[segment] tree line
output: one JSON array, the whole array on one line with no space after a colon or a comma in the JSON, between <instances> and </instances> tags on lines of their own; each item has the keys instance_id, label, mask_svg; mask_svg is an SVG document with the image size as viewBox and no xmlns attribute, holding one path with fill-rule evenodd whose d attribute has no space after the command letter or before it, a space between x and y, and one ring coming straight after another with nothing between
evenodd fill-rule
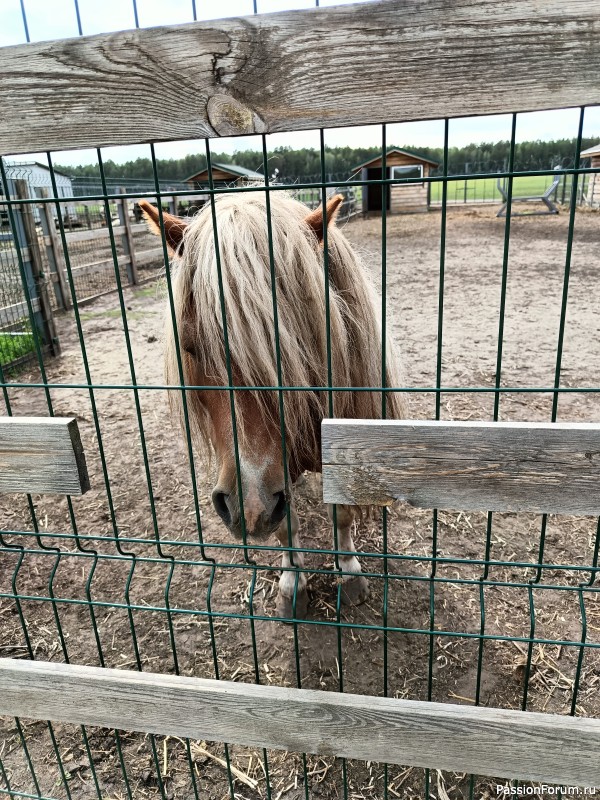
<instances>
[{"instance_id":1,"label":"tree line","mask_svg":"<svg viewBox=\"0 0 600 800\"><path fill-rule=\"evenodd\" d=\"M463 147L451 147L448 153L448 174L472 173L506 169L510 153L510 141L501 141L494 143L474 144ZM576 149L576 139L562 139L551 141L531 141L518 143L515 147L515 170L546 169L558 166L572 166ZM310 148L295 149L288 147L277 147L270 152L268 159L269 176L277 173L278 179L288 182L304 178L318 179L321 174L320 151ZM380 148L374 147L357 148L337 147L324 149L325 176L334 175L336 180L349 179L360 164L381 154ZM160 159L156 162L160 180L182 181L206 168L206 157L200 154L192 154L178 159ZM108 159L104 164L106 178L153 179L152 161L148 158L140 158L120 164ZM233 154L215 153L212 157L213 163L232 164L263 173L263 152L248 150ZM404 146L400 148L442 164L443 148ZM97 165L83 165L75 167L59 167L73 177L99 178ZM582 150L597 144L597 139L583 138Z\"/></svg>"}]
</instances>

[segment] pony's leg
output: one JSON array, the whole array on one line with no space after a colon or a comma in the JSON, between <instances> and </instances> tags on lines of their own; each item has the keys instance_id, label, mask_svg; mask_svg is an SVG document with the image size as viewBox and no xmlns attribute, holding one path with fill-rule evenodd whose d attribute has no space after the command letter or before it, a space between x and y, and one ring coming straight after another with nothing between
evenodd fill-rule
<instances>
[{"instance_id":1,"label":"pony's leg","mask_svg":"<svg viewBox=\"0 0 600 800\"><path fill-rule=\"evenodd\" d=\"M342 580L341 597L342 602L349 605L357 605L365 602L370 593L368 581L361 573L361 567L356 555L340 555L337 562L344 573ZM354 552L355 548L351 534L351 529L356 513L353 507L346 505L335 505L336 512L335 516L338 539L338 548L342 551ZM328 505L328 512L332 523L334 518L333 505Z\"/></svg>"},{"instance_id":2,"label":"pony's leg","mask_svg":"<svg viewBox=\"0 0 600 800\"><path fill-rule=\"evenodd\" d=\"M303 619L306 615L308 599L306 574L295 569L304 567L304 554L300 552L284 552L282 556L282 565L284 569L279 580L279 589L277 601L277 616L287 619ZM290 510L291 524L291 541L292 547L296 548L301 546L298 530L299 526L298 517L295 509L292 505ZM276 532L277 537L282 546L289 546L287 518L284 518ZM295 610L294 607L294 592L295 594Z\"/></svg>"}]
</instances>

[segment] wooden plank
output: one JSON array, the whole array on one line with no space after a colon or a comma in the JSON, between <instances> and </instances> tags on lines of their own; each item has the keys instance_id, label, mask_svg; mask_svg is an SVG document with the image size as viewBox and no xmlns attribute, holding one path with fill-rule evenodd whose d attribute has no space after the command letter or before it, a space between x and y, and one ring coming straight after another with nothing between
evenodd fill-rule
<instances>
[{"instance_id":1,"label":"wooden plank","mask_svg":"<svg viewBox=\"0 0 600 800\"><path fill-rule=\"evenodd\" d=\"M309 753L494 776L592 787L598 780L598 759L600 755L600 720L535 713L295 689L42 662L0 659L0 714L44 720L82 724Z\"/></svg>"},{"instance_id":2,"label":"wooden plank","mask_svg":"<svg viewBox=\"0 0 600 800\"><path fill-rule=\"evenodd\" d=\"M337 503L389 505L396 499L404 499L416 507L492 511L523 511L596 515L600 513L600 425L583 423L515 423L352 420L324 420L322 427L323 491L324 502Z\"/></svg>"},{"instance_id":3,"label":"wooden plank","mask_svg":"<svg viewBox=\"0 0 600 800\"><path fill-rule=\"evenodd\" d=\"M11 264L18 265L18 251L14 248L9 249L0 249L0 266L4 266L7 262L11 262ZM30 258L30 252L28 247L20 247L21 256L24 261L28 261Z\"/></svg>"},{"instance_id":4,"label":"wooden plank","mask_svg":"<svg viewBox=\"0 0 600 800\"><path fill-rule=\"evenodd\" d=\"M149 261L156 260L164 258L164 252L162 246L136 253L136 259L138 264L145 263Z\"/></svg>"},{"instance_id":5,"label":"wooden plank","mask_svg":"<svg viewBox=\"0 0 600 800\"><path fill-rule=\"evenodd\" d=\"M69 231L66 227L65 229L67 244L77 243L87 241L99 239L105 239L109 243L109 231L108 227L103 227L95 229L78 231ZM113 225L113 232L115 236L124 234L125 230L124 226L118 225Z\"/></svg>"},{"instance_id":6,"label":"wooden plank","mask_svg":"<svg viewBox=\"0 0 600 800\"><path fill-rule=\"evenodd\" d=\"M40 417L0 417L0 492L20 492L36 494L58 494L81 495L90 488L84 453L79 434L77 422L74 418Z\"/></svg>"},{"instance_id":7,"label":"wooden plank","mask_svg":"<svg viewBox=\"0 0 600 800\"><path fill-rule=\"evenodd\" d=\"M71 231L65 226L65 234L68 245L88 241L100 239L105 239L109 244L109 232L108 227L104 227L84 230ZM124 226L113 225L113 231L115 235L124 234ZM46 245L50 245L50 237L45 235L44 240Z\"/></svg>"},{"instance_id":8,"label":"wooden plank","mask_svg":"<svg viewBox=\"0 0 600 800\"><path fill-rule=\"evenodd\" d=\"M110 258L104 259L79 266L71 268L71 272L74 279L86 274L94 274L106 270L114 270L114 260L112 256ZM129 262L129 255L121 255L117 257L118 266L121 266Z\"/></svg>"},{"instance_id":9,"label":"wooden plank","mask_svg":"<svg viewBox=\"0 0 600 800\"><path fill-rule=\"evenodd\" d=\"M145 29L9 47L0 49L0 96L9 112L0 116L0 154L234 135L547 109L600 103L600 4L583 0L429 0L384 0L377 2Z\"/></svg>"},{"instance_id":10,"label":"wooden plank","mask_svg":"<svg viewBox=\"0 0 600 800\"><path fill-rule=\"evenodd\" d=\"M28 317L28 309L26 301L21 301L21 302L0 308L0 328L9 325L13 324L23 318ZM38 297L31 300L33 312L39 311L40 306Z\"/></svg>"}]
</instances>

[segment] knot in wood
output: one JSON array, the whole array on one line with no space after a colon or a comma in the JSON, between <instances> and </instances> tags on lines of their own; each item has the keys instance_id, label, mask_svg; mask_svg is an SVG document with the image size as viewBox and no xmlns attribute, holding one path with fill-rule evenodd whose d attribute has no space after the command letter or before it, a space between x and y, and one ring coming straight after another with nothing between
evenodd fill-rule
<instances>
[{"instance_id":1,"label":"knot in wood","mask_svg":"<svg viewBox=\"0 0 600 800\"><path fill-rule=\"evenodd\" d=\"M266 125L257 113L229 95L220 94L210 97L207 104L207 114L210 124L219 136L261 133L267 132Z\"/></svg>"}]
</instances>

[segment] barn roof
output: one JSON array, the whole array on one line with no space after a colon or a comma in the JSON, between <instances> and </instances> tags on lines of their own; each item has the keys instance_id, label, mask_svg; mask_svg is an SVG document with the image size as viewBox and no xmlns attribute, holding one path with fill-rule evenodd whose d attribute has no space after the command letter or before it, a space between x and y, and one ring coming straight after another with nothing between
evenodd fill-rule
<instances>
[{"instance_id":1,"label":"barn roof","mask_svg":"<svg viewBox=\"0 0 600 800\"><path fill-rule=\"evenodd\" d=\"M15 162L11 162L7 163L7 169L17 170L20 168L24 168L34 166L40 167L41 168L48 172L50 172L48 165L42 163L37 161L33 161ZM53 170L55 174L71 179L72 176L60 169L53 167Z\"/></svg>"},{"instance_id":2,"label":"barn roof","mask_svg":"<svg viewBox=\"0 0 600 800\"><path fill-rule=\"evenodd\" d=\"M396 148L391 148L386 153L386 157L387 157L395 153L403 155L412 158L416 161L428 163L434 166L438 166L438 162L413 152L404 149ZM353 168L355 170L365 167L382 159L382 155L380 154L375 157L369 159Z\"/></svg>"},{"instance_id":3,"label":"barn roof","mask_svg":"<svg viewBox=\"0 0 600 800\"><path fill-rule=\"evenodd\" d=\"M243 177L255 180L264 181L264 175L238 165L212 162L212 167L217 168L223 172L227 172L236 177ZM185 179L185 182L206 179L208 178L208 168L192 175Z\"/></svg>"},{"instance_id":4,"label":"barn roof","mask_svg":"<svg viewBox=\"0 0 600 800\"><path fill-rule=\"evenodd\" d=\"M593 155L600 155L600 143L596 144L591 147L580 153L580 157L585 157Z\"/></svg>"}]
</instances>

